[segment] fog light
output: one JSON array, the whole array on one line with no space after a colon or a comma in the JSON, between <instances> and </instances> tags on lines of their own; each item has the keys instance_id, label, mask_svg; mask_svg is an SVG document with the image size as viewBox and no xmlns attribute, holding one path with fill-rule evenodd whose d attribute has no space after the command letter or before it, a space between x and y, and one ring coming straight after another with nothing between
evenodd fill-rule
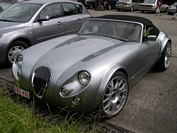
<instances>
[{"instance_id":1,"label":"fog light","mask_svg":"<svg viewBox=\"0 0 177 133\"><path fill-rule=\"evenodd\" d=\"M69 95L69 90L67 88L63 88L61 92L62 95L65 96Z\"/></svg>"},{"instance_id":2,"label":"fog light","mask_svg":"<svg viewBox=\"0 0 177 133\"><path fill-rule=\"evenodd\" d=\"M81 99L77 97L76 96L73 100L73 103L76 105L80 103Z\"/></svg>"}]
</instances>

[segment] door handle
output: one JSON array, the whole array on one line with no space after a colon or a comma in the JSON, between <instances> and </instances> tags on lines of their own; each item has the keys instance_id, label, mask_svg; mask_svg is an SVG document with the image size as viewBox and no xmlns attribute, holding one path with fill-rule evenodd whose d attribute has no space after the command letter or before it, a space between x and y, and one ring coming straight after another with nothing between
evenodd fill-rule
<instances>
[{"instance_id":1,"label":"door handle","mask_svg":"<svg viewBox=\"0 0 177 133\"><path fill-rule=\"evenodd\" d=\"M58 24L58 25L62 25L63 23L59 21Z\"/></svg>"}]
</instances>

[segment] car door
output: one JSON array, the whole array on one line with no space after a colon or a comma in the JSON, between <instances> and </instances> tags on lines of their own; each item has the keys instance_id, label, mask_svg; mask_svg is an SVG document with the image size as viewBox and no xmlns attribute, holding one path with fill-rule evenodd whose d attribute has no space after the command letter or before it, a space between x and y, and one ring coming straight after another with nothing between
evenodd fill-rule
<instances>
[{"instance_id":1,"label":"car door","mask_svg":"<svg viewBox=\"0 0 177 133\"><path fill-rule=\"evenodd\" d=\"M133 3L134 10L138 10L139 8L139 4L138 0L132 0L132 5Z\"/></svg>"},{"instance_id":2,"label":"car door","mask_svg":"<svg viewBox=\"0 0 177 133\"><path fill-rule=\"evenodd\" d=\"M33 24L33 26L35 34L35 39L36 43L37 43L53 38L60 36L64 34L64 21L62 16L61 3L57 2L58 3L53 3L48 5L43 8L39 14L37 19L36 20ZM49 20L45 19L44 20L39 22L38 20L42 18L46 18L49 17Z\"/></svg>"},{"instance_id":3,"label":"car door","mask_svg":"<svg viewBox=\"0 0 177 133\"><path fill-rule=\"evenodd\" d=\"M68 34L77 33L83 22L85 21L86 17L85 15L82 15L82 6L80 4L68 3L64 3L62 4L63 6L64 14L64 18L63 16L65 23L65 30L66 34Z\"/></svg>"}]
</instances>

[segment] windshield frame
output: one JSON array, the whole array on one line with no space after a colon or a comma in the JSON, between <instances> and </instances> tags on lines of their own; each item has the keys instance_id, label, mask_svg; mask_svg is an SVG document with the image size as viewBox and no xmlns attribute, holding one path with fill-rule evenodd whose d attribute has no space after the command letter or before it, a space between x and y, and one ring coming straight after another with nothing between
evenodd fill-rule
<instances>
[{"instance_id":1,"label":"windshield frame","mask_svg":"<svg viewBox=\"0 0 177 133\"><path fill-rule=\"evenodd\" d=\"M121 20L113 20L95 19L87 19L83 24L78 32L79 35L89 35L102 36L109 37L123 41L129 42L128 41L140 42L142 41L142 37L141 35L143 30L143 24L142 24L138 22L133 22ZM88 30L89 28L90 30L90 31ZM104 30L105 28L105 32ZM100 30L102 31L99 31Z\"/></svg>"}]
</instances>

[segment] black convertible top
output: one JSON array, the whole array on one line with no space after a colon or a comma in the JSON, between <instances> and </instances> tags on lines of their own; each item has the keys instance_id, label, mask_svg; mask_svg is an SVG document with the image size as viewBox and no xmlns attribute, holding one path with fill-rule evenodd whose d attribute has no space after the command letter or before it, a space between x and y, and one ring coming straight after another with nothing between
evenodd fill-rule
<instances>
[{"instance_id":1,"label":"black convertible top","mask_svg":"<svg viewBox=\"0 0 177 133\"><path fill-rule=\"evenodd\" d=\"M113 19L118 20L123 20L132 21L139 22L146 26L148 26L148 27L153 25L153 24L149 19L141 17L134 16L122 15L106 15L97 17L96 18Z\"/></svg>"},{"instance_id":2,"label":"black convertible top","mask_svg":"<svg viewBox=\"0 0 177 133\"><path fill-rule=\"evenodd\" d=\"M105 16L94 17L97 18L111 19L118 20L122 20L131 21L138 22L142 23L145 27L150 28L148 27L153 27L154 31L153 33L156 35L160 34L159 33L159 29L152 23L153 22L148 19L143 17L132 16L124 15L103 15Z\"/></svg>"}]
</instances>

